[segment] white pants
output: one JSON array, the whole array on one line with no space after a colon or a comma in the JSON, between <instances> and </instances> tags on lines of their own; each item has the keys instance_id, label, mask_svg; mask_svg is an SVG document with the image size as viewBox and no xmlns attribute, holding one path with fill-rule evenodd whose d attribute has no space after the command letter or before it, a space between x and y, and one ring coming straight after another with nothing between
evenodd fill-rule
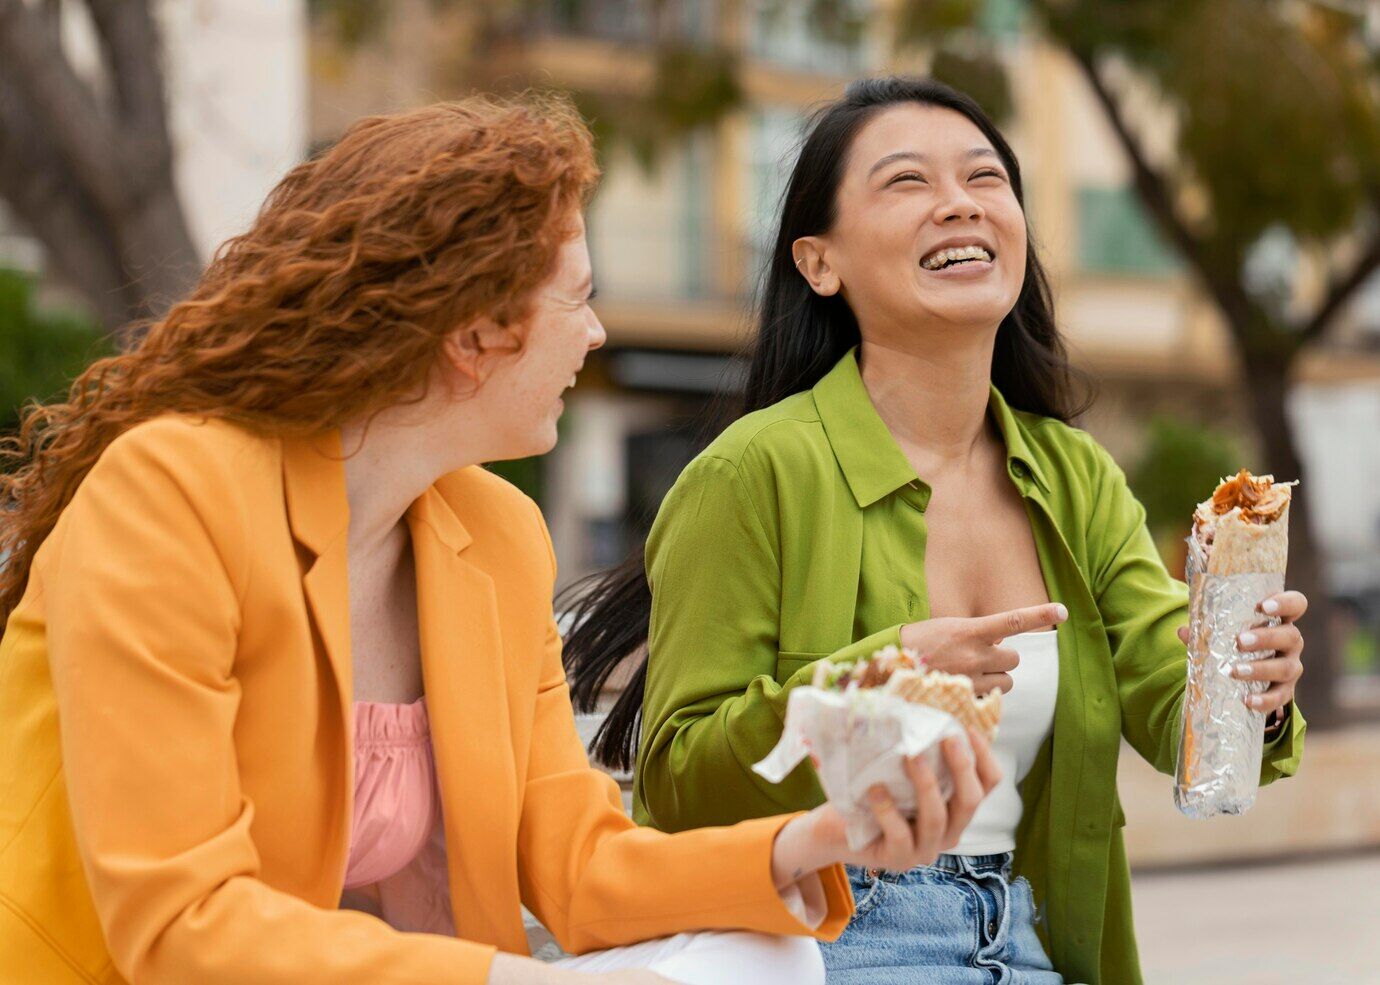
<instances>
[{"instance_id":1,"label":"white pants","mask_svg":"<svg viewBox=\"0 0 1380 985\"><path fill-rule=\"evenodd\" d=\"M739 931L686 933L559 960L554 965L582 972L597 972L636 968L645 968L683 985L825 985L825 970L819 947L813 939L799 936L778 936Z\"/></svg>"}]
</instances>

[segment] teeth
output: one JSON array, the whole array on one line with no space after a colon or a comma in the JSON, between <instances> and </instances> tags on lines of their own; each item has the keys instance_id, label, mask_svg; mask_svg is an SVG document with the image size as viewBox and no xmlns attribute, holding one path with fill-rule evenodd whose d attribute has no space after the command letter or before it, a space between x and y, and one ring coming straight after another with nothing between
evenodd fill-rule
<instances>
[{"instance_id":1,"label":"teeth","mask_svg":"<svg viewBox=\"0 0 1380 985\"><path fill-rule=\"evenodd\" d=\"M572 375L569 386L573 388L576 384L577 380L576 376Z\"/></svg>"},{"instance_id":2,"label":"teeth","mask_svg":"<svg viewBox=\"0 0 1380 985\"><path fill-rule=\"evenodd\" d=\"M987 251L982 247L974 245L962 247L938 250L922 261L922 266L929 270L937 270L952 262L968 260L978 260L990 262L991 258Z\"/></svg>"}]
</instances>

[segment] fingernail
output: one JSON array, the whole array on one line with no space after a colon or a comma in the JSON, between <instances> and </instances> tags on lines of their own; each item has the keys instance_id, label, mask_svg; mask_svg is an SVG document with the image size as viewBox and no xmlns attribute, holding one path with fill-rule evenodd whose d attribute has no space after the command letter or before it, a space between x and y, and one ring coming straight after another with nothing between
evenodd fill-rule
<instances>
[{"instance_id":1,"label":"fingernail","mask_svg":"<svg viewBox=\"0 0 1380 985\"><path fill-rule=\"evenodd\" d=\"M1279 602L1273 599L1268 599L1262 603L1261 609L1264 613L1273 615L1277 613L1279 609Z\"/></svg>"},{"instance_id":2,"label":"fingernail","mask_svg":"<svg viewBox=\"0 0 1380 985\"><path fill-rule=\"evenodd\" d=\"M1251 695L1247 700L1248 705L1254 708L1259 708L1263 705L1264 701L1263 697L1258 695Z\"/></svg>"},{"instance_id":3,"label":"fingernail","mask_svg":"<svg viewBox=\"0 0 1380 985\"><path fill-rule=\"evenodd\" d=\"M1235 665L1234 670L1237 675L1243 677L1250 677L1254 673L1251 664L1243 662Z\"/></svg>"},{"instance_id":4,"label":"fingernail","mask_svg":"<svg viewBox=\"0 0 1380 985\"><path fill-rule=\"evenodd\" d=\"M1243 647L1253 647L1257 642L1257 637L1255 633L1250 632L1242 633L1239 639L1240 645Z\"/></svg>"},{"instance_id":5,"label":"fingernail","mask_svg":"<svg viewBox=\"0 0 1380 985\"><path fill-rule=\"evenodd\" d=\"M1055 605L1055 613L1058 620L1063 621L1068 618L1068 609L1061 603Z\"/></svg>"}]
</instances>

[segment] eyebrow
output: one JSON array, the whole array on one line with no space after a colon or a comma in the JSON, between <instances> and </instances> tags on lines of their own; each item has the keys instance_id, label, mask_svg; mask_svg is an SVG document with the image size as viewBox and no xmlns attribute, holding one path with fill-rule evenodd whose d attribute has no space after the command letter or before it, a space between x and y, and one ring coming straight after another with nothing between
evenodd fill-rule
<instances>
[{"instance_id":1,"label":"eyebrow","mask_svg":"<svg viewBox=\"0 0 1380 985\"><path fill-rule=\"evenodd\" d=\"M869 178L879 170L890 164L903 160L908 160L920 163L929 163L931 159L926 155L911 151L898 151L887 155L878 160L871 168L868 174ZM964 156L965 161L980 157L1000 157L989 147L973 147Z\"/></svg>"}]
</instances>

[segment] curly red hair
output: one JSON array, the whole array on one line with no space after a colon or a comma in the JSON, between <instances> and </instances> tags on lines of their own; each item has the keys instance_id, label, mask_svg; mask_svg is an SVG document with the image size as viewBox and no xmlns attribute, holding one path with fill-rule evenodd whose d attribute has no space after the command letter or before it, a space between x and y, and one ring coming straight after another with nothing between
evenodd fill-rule
<instances>
[{"instance_id":1,"label":"curly red hair","mask_svg":"<svg viewBox=\"0 0 1380 985\"><path fill-rule=\"evenodd\" d=\"M127 352L93 363L73 384L65 402L27 407L18 434L0 444L0 627L21 598L35 553L94 463L115 438L137 423L171 411L231 419L265 433L317 433L423 395L445 336L485 315L506 326L522 321L534 290L549 274L576 212L587 203L598 175L589 131L568 100L530 95L511 100L477 97L360 121L324 154L293 169L274 189L249 231L224 243L189 297L175 306Z\"/></svg>"}]
</instances>

